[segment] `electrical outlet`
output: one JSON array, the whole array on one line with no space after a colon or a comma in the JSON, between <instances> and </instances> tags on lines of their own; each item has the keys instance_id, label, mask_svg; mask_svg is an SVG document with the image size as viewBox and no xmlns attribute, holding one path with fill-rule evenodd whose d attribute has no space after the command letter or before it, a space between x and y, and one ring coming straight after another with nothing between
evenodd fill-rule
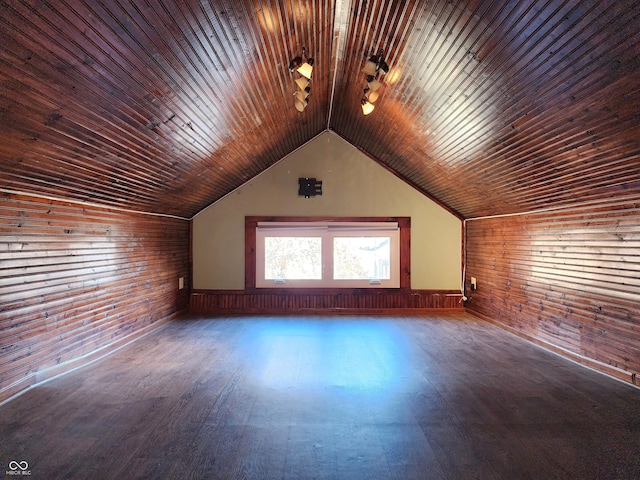
<instances>
[{"instance_id":1,"label":"electrical outlet","mask_svg":"<svg viewBox=\"0 0 640 480\"><path fill-rule=\"evenodd\" d=\"M475 291L477 288L477 281L475 277L471 277L470 287L472 291Z\"/></svg>"},{"instance_id":2,"label":"electrical outlet","mask_svg":"<svg viewBox=\"0 0 640 480\"><path fill-rule=\"evenodd\" d=\"M179 288L180 290L184 289L184 277L180 277L179 280Z\"/></svg>"}]
</instances>

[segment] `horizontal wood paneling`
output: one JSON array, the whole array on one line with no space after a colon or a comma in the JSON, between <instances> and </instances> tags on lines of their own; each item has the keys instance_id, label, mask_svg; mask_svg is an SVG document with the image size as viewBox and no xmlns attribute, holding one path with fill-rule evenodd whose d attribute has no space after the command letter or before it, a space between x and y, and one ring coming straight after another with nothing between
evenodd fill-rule
<instances>
[{"instance_id":1,"label":"horizontal wood paneling","mask_svg":"<svg viewBox=\"0 0 640 480\"><path fill-rule=\"evenodd\" d=\"M462 310L461 293L454 291L428 290L408 290L404 291L363 289L363 290L340 289L306 291L302 288L295 291L266 291L259 293L239 291L219 290L215 291L197 290L192 293L190 299L190 313L319 313L338 312L353 313L398 312L404 310L419 311L434 310Z\"/></svg>"},{"instance_id":2,"label":"horizontal wood paneling","mask_svg":"<svg viewBox=\"0 0 640 480\"><path fill-rule=\"evenodd\" d=\"M597 205L569 210L510 217L467 221L467 285L471 276L477 277L478 289L474 292L466 291L472 298L467 303L467 309L501 325L516 333L589 365L630 381L640 382L637 376L640 372L640 203L611 200Z\"/></svg>"},{"instance_id":3,"label":"horizontal wood paneling","mask_svg":"<svg viewBox=\"0 0 640 480\"><path fill-rule=\"evenodd\" d=\"M116 211L22 196L0 195L0 401L38 381L78 365L82 358L101 354L163 322L188 306L188 288L180 291L178 287L178 277L185 277L185 285L189 286L189 221Z\"/></svg>"}]
</instances>

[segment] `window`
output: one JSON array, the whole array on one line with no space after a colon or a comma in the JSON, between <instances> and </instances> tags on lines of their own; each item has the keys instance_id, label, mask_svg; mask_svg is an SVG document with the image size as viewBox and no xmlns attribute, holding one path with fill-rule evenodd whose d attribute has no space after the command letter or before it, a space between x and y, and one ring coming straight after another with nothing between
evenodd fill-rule
<instances>
[{"instance_id":1,"label":"window","mask_svg":"<svg viewBox=\"0 0 640 480\"><path fill-rule=\"evenodd\" d=\"M260 288L398 288L402 286L401 275L401 229L398 221L391 220L379 221L341 221L343 219L294 221L261 221L254 217L247 217L256 220L248 221L246 230L249 241L247 251L256 253L247 257L247 261L255 265L255 287ZM247 274L247 285L251 288L252 274ZM252 234L255 239L255 249L250 246ZM404 223L408 228L408 219L404 219Z\"/></svg>"}]
</instances>

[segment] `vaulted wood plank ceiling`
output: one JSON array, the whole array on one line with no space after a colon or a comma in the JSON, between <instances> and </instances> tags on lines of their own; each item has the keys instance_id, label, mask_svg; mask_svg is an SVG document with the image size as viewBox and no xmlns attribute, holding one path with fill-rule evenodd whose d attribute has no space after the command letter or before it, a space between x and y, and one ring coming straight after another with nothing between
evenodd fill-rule
<instances>
[{"instance_id":1,"label":"vaulted wood plank ceiling","mask_svg":"<svg viewBox=\"0 0 640 480\"><path fill-rule=\"evenodd\" d=\"M130 209L190 217L329 128L412 185L466 218L524 211L640 194L640 3L634 0L581 1L543 0L393 1L383 0L90 0L0 0L0 189L4 192L25 192ZM368 56L381 51L389 66L374 113L364 117L361 107L365 77L361 70ZM301 113L293 107L294 78L288 63L305 48L315 60L308 107Z\"/></svg>"}]
</instances>

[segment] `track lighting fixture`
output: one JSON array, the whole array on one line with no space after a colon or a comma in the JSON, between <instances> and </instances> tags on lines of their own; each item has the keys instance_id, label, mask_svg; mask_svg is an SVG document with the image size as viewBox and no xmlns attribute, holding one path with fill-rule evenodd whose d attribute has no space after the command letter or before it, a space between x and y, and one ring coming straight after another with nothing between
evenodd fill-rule
<instances>
[{"instance_id":1,"label":"track lighting fixture","mask_svg":"<svg viewBox=\"0 0 640 480\"><path fill-rule=\"evenodd\" d=\"M294 105L297 110L301 112L305 109L309 101L308 97L311 89L310 84L314 63L314 59L306 57L306 50L303 46L302 54L297 56L292 59L289 65L289 71L298 77L293 81L296 85L296 88L294 92Z\"/></svg>"},{"instance_id":2,"label":"track lighting fixture","mask_svg":"<svg viewBox=\"0 0 640 480\"><path fill-rule=\"evenodd\" d=\"M382 82L380 80L381 76L389 72L389 65L385 62L382 51L376 55L370 55L361 71L365 74L365 79L367 84L363 91L365 97L361 99L361 103L364 115L368 115L374 110L375 106L373 105L380 96L380 92L379 91L382 86Z\"/></svg>"}]
</instances>

